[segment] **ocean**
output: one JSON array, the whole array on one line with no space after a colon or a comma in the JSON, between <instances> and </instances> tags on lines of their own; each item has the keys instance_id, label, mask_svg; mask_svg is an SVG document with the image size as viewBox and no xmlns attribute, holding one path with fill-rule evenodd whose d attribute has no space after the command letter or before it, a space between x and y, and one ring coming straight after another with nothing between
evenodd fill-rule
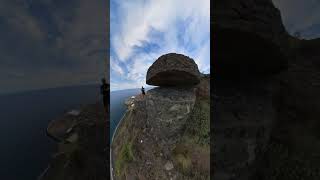
<instances>
[{"instance_id":1,"label":"ocean","mask_svg":"<svg viewBox=\"0 0 320 180\"><path fill-rule=\"evenodd\" d=\"M129 97L137 95L141 93L141 90L139 89L126 89L128 90L124 90L114 91L110 93L110 141L111 141L114 131L119 122L125 113L127 108L126 107L125 102Z\"/></svg>"},{"instance_id":2,"label":"ocean","mask_svg":"<svg viewBox=\"0 0 320 180\"><path fill-rule=\"evenodd\" d=\"M87 85L83 86L78 86L41 90L3 95L0 95L0 144L1 142L0 155L1 164L0 171L0 179L7 180L35 180L48 165L52 155L56 150L56 144L53 140L46 136L46 129L49 122L54 119L59 117L64 113L80 106L97 102L101 98L99 94L100 92L99 85Z\"/></svg>"}]
</instances>

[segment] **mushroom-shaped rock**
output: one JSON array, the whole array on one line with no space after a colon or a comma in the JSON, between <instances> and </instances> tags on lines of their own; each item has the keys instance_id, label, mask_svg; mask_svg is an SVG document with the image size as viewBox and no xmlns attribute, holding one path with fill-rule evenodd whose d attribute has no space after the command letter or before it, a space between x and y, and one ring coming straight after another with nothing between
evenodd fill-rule
<instances>
[{"instance_id":1,"label":"mushroom-shaped rock","mask_svg":"<svg viewBox=\"0 0 320 180\"><path fill-rule=\"evenodd\" d=\"M213 64L215 76L219 78L229 76L232 78L244 77L256 77L256 75L263 76L279 72L287 67L286 52L286 46L288 34L283 26L279 10L274 7L271 0L261 0L257 1L251 0L217 0L214 7L212 20L214 41L213 45L214 49Z\"/></svg>"},{"instance_id":2,"label":"mushroom-shaped rock","mask_svg":"<svg viewBox=\"0 0 320 180\"><path fill-rule=\"evenodd\" d=\"M197 65L193 59L184 55L180 54L173 53L169 53L161 56L148 68L147 74L146 83L150 85L161 86L184 86L195 85L200 82L200 73Z\"/></svg>"}]
</instances>

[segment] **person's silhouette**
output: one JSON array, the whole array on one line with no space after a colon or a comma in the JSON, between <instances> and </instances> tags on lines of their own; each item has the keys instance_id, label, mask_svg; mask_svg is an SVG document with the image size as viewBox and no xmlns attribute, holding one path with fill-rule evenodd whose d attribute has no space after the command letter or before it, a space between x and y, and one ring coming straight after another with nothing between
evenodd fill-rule
<instances>
[{"instance_id":1,"label":"person's silhouette","mask_svg":"<svg viewBox=\"0 0 320 180\"><path fill-rule=\"evenodd\" d=\"M100 91L103 97L103 104L106 112L108 112L109 106L109 84L106 83L106 79L104 78L102 78L102 85L100 87Z\"/></svg>"},{"instance_id":2,"label":"person's silhouette","mask_svg":"<svg viewBox=\"0 0 320 180\"><path fill-rule=\"evenodd\" d=\"M144 96L145 94L145 90L143 86L142 85L141 91Z\"/></svg>"}]
</instances>

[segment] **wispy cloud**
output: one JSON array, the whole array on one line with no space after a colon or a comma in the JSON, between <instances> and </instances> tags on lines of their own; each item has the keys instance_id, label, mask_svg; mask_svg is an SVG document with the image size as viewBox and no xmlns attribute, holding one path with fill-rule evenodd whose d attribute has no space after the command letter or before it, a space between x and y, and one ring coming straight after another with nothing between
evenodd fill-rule
<instances>
[{"instance_id":1,"label":"wispy cloud","mask_svg":"<svg viewBox=\"0 0 320 180\"><path fill-rule=\"evenodd\" d=\"M195 59L201 71L210 72L210 0L191 0L187 1L181 0L163 0L159 1L153 0L137 0L133 1L123 0L119 1L111 0L111 59L122 68L123 74L119 73L119 67L115 66L111 68L111 89L122 89L126 88L128 83L133 86L138 87L145 84L145 78L148 67L161 55L172 52L181 53L189 56Z\"/></svg>"},{"instance_id":2,"label":"wispy cloud","mask_svg":"<svg viewBox=\"0 0 320 180\"><path fill-rule=\"evenodd\" d=\"M117 73L118 75L123 76L124 75L124 71L120 65L119 65L117 61L115 61L111 56L110 59L110 65L111 69Z\"/></svg>"}]
</instances>

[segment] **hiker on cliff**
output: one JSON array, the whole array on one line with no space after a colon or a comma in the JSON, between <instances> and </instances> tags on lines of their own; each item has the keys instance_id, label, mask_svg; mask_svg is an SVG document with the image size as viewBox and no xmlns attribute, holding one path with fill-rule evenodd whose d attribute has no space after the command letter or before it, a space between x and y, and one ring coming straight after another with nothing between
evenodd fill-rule
<instances>
[{"instance_id":1,"label":"hiker on cliff","mask_svg":"<svg viewBox=\"0 0 320 180\"><path fill-rule=\"evenodd\" d=\"M141 91L144 96L145 94L145 90L143 86L142 85Z\"/></svg>"},{"instance_id":2,"label":"hiker on cliff","mask_svg":"<svg viewBox=\"0 0 320 180\"><path fill-rule=\"evenodd\" d=\"M100 87L100 91L103 97L103 104L106 112L108 112L109 102L109 84L106 83L106 79L104 78L102 78L102 85Z\"/></svg>"}]
</instances>

